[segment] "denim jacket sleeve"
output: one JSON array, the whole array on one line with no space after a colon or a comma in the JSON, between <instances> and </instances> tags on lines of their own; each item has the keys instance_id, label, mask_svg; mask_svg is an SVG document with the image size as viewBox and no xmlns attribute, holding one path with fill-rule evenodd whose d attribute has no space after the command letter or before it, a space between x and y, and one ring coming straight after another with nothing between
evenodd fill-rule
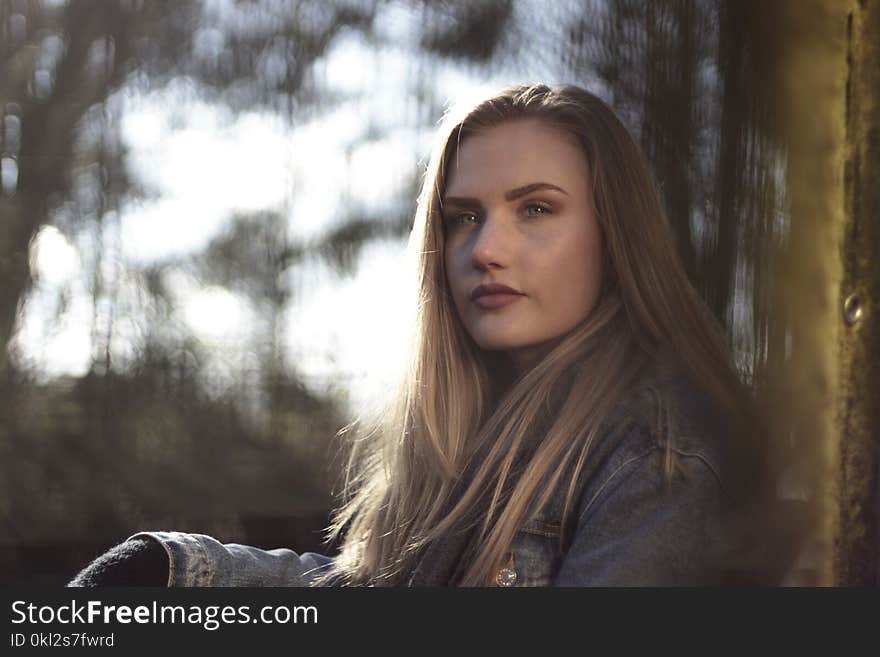
<instances>
[{"instance_id":1,"label":"denim jacket sleeve","mask_svg":"<svg viewBox=\"0 0 880 657\"><path fill-rule=\"evenodd\" d=\"M701 586L719 583L724 550L727 542L725 535L725 496L721 478L710 460L698 452L676 451L677 468L667 487L663 471L664 448L656 444L647 445L618 464L596 489L585 491L572 541L552 584L558 586Z\"/></svg>"},{"instance_id":2,"label":"denim jacket sleeve","mask_svg":"<svg viewBox=\"0 0 880 657\"><path fill-rule=\"evenodd\" d=\"M158 541L166 551L169 558L168 587L283 587L310 586L316 576L330 565L332 558L320 554L308 552L300 554L285 548L263 550L255 547L231 543L226 545L207 535L168 531L139 532L128 539L145 538Z\"/></svg>"}]
</instances>

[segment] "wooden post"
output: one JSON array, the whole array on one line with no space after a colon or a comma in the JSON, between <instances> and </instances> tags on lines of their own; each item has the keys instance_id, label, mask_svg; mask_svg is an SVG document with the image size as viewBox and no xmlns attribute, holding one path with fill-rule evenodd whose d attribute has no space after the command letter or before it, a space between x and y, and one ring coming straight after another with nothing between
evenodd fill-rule
<instances>
[{"instance_id":1,"label":"wooden post","mask_svg":"<svg viewBox=\"0 0 880 657\"><path fill-rule=\"evenodd\" d=\"M844 170L845 212L841 257L843 270L837 320L840 325L840 392L836 422L839 432L838 514L834 539L834 583L848 586L878 586L878 516L880 509L878 490L880 439L880 323L877 316L880 299L880 134L880 0L862 0L852 3L846 17L846 140Z\"/></svg>"}]
</instances>

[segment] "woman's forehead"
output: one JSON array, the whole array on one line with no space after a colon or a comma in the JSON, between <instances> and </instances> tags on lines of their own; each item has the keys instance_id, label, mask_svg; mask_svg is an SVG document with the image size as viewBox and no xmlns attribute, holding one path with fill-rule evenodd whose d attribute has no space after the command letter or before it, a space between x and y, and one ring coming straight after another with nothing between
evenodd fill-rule
<instances>
[{"instance_id":1,"label":"woman's forehead","mask_svg":"<svg viewBox=\"0 0 880 657\"><path fill-rule=\"evenodd\" d=\"M500 188L511 189L541 181L576 190L587 185L587 162L582 150L571 135L538 119L523 119L503 123L466 136L450 158L446 176L445 196L471 196L489 189Z\"/></svg>"}]
</instances>

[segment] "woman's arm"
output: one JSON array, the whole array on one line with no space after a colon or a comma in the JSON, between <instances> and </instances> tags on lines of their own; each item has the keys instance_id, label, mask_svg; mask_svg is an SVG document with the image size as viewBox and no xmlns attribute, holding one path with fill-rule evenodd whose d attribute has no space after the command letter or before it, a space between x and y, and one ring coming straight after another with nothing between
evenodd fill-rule
<instances>
[{"instance_id":1,"label":"woman's arm","mask_svg":"<svg viewBox=\"0 0 880 657\"><path fill-rule=\"evenodd\" d=\"M207 535L178 532L140 532L104 554L87 567L71 582L69 586L99 586L128 585L182 587L245 586L265 587L306 586L331 563L332 559L323 555L308 552L300 555L289 549L264 550L250 546L231 543L226 545Z\"/></svg>"}]
</instances>

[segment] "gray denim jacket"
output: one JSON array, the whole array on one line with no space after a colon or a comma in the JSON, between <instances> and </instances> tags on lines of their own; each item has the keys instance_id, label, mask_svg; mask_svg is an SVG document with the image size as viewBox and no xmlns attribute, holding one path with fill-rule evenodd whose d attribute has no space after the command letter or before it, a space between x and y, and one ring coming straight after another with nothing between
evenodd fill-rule
<instances>
[{"instance_id":1,"label":"gray denim jacket","mask_svg":"<svg viewBox=\"0 0 880 657\"><path fill-rule=\"evenodd\" d=\"M729 437L723 417L708 396L680 379L672 386L680 410L679 425L673 442L678 468L670 486L665 485L663 470L665 447L644 422L638 422L612 439L600 440L593 448L581 476L582 486L570 541L561 544L563 490L545 508L532 513L512 543L507 560L495 577L495 584L502 586L684 586L719 584L726 551L732 540L728 523L733 501L729 496ZM300 555L286 547L267 551L239 544L225 544L203 534L158 531L137 533L131 538L151 538L160 542L170 558L169 586L307 586L331 563L331 557L309 552Z\"/></svg>"}]
</instances>

